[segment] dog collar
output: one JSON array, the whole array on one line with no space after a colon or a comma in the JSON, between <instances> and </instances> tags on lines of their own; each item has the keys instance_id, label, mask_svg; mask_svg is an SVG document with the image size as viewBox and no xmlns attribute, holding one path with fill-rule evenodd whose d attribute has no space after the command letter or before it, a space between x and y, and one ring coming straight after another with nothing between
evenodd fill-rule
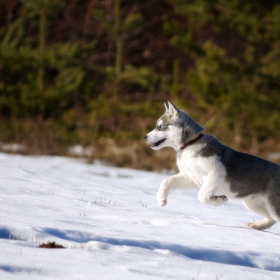
<instances>
[{"instance_id":1,"label":"dog collar","mask_svg":"<svg viewBox=\"0 0 280 280\"><path fill-rule=\"evenodd\" d=\"M199 137L196 137L196 138L185 143L180 149L180 151L181 151L187 147L191 145L200 139L203 135L202 133L197 136Z\"/></svg>"}]
</instances>

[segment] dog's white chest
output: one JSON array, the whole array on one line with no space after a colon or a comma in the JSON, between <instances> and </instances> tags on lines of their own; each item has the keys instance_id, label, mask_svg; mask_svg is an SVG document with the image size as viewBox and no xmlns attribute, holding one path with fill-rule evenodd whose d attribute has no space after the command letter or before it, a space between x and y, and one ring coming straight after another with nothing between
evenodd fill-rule
<instances>
[{"instance_id":1,"label":"dog's white chest","mask_svg":"<svg viewBox=\"0 0 280 280\"><path fill-rule=\"evenodd\" d=\"M214 159L206 159L202 157L199 157L193 156L193 154L189 152L184 152L186 153L179 153L177 158L177 162L180 172L182 172L188 175L198 186L202 186L205 179L211 170L212 166L213 168L213 163Z\"/></svg>"},{"instance_id":2,"label":"dog's white chest","mask_svg":"<svg viewBox=\"0 0 280 280\"><path fill-rule=\"evenodd\" d=\"M231 198L237 196L230 191L229 183L225 181L226 170L220 160L217 156L207 157L198 156L194 153L190 151L185 151L184 153L178 154L177 158L177 162L180 172L185 173L198 187L202 187L207 179L209 174L214 172L217 178L223 178L222 183L220 187L214 195L225 195Z\"/></svg>"}]
</instances>

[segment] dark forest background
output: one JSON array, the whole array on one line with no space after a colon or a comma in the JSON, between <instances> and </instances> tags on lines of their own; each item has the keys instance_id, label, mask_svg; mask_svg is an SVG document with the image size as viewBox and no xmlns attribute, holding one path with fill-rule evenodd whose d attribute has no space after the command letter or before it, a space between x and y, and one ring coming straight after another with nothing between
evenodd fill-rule
<instances>
[{"instance_id":1,"label":"dark forest background","mask_svg":"<svg viewBox=\"0 0 280 280\"><path fill-rule=\"evenodd\" d=\"M143 136L155 126L155 121L164 111L163 101L170 101L187 112L207 128L207 132L215 135L223 142L233 148L265 157L268 152L277 152L280 147L280 1L216 0L132 0L0 0L0 143L19 143L28 147L25 152L33 154L51 154L66 155L69 147L76 144L85 147L89 160L99 158L118 165L146 169L174 168L174 152L169 149L154 152L144 143Z\"/></svg>"}]
</instances>

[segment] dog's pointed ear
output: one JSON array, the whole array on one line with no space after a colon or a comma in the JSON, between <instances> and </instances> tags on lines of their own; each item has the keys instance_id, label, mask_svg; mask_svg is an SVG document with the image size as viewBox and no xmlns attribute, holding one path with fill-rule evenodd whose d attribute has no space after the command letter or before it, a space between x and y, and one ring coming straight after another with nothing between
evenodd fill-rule
<instances>
[{"instance_id":1,"label":"dog's pointed ear","mask_svg":"<svg viewBox=\"0 0 280 280\"><path fill-rule=\"evenodd\" d=\"M167 112L168 112L168 108L169 110L168 105L169 104L164 103L164 104L166 111Z\"/></svg>"},{"instance_id":2,"label":"dog's pointed ear","mask_svg":"<svg viewBox=\"0 0 280 280\"><path fill-rule=\"evenodd\" d=\"M172 103L168 102L168 111L171 117L177 117L179 115L179 111Z\"/></svg>"}]
</instances>

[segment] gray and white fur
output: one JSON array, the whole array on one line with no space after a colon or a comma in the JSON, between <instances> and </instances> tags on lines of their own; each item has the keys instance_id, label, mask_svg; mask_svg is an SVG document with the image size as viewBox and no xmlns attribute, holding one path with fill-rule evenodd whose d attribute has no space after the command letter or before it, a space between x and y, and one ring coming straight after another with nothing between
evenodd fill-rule
<instances>
[{"instance_id":1,"label":"gray and white fur","mask_svg":"<svg viewBox=\"0 0 280 280\"><path fill-rule=\"evenodd\" d=\"M198 200L202 203L217 206L224 204L231 198L237 198L241 199L246 208L264 217L262 220L253 223L249 222L245 224L248 227L261 230L271 227L276 221L280 222L280 166L276 164L254 156L236 151L220 143L215 136L203 134L199 139L198 137L205 129L187 114L168 102L165 106L166 112L157 122L156 128L145 136L146 142L151 145L152 149L157 150L167 146L172 147L177 151L177 164L180 172L163 180L158 191L157 196L158 203L162 206L166 205L169 192L178 189L188 189L200 187L198 194ZM196 141L190 145L185 147L184 144L196 139Z\"/></svg>"}]
</instances>

